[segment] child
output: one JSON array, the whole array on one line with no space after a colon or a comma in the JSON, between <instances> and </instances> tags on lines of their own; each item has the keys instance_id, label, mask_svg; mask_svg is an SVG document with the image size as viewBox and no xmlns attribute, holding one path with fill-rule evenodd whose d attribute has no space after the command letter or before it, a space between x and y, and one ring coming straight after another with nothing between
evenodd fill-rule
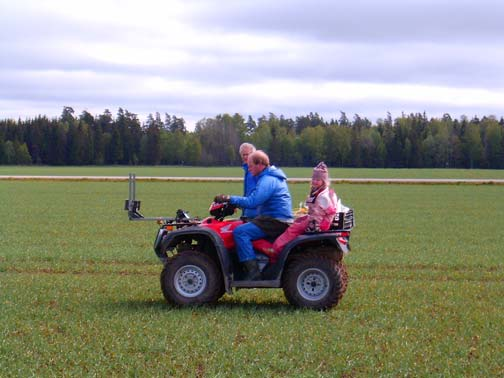
<instances>
[{"instance_id":1,"label":"child","mask_svg":"<svg viewBox=\"0 0 504 378\"><path fill-rule=\"evenodd\" d=\"M308 214L297 218L289 228L275 240L271 252L279 253L287 243L294 239L298 236L306 232L324 231L328 230L335 215L338 211L338 199L333 190L329 188L330 184L327 167L322 161L313 170L311 185L311 190L306 200L306 205L308 208Z\"/></svg>"}]
</instances>

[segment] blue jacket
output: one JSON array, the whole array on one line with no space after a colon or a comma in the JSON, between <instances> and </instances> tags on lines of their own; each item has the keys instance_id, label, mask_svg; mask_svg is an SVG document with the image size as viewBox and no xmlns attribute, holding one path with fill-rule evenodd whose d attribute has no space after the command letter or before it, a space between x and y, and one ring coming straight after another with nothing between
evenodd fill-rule
<instances>
[{"instance_id":1,"label":"blue jacket","mask_svg":"<svg viewBox=\"0 0 504 378\"><path fill-rule=\"evenodd\" d=\"M244 171L244 192L243 196L245 197L250 196L254 189L255 189L258 178L250 173L248 169L248 164L244 163L242 167ZM243 208L243 216L250 218L254 218L257 214L257 209L247 208Z\"/></svg>"},{"instance_id":2,"label":"blue jacket","mask_svg":"<svg viewBox=\"0 0 504 378\"><path fill-rule=\"evenodd\" d=\"M257 208L257 215L264 215L272 217L282 221L291 222L293 219L291 198L287 183L287 178L282 170L273 166L269 166L262 171L257 177L258 180L254 191L246 197L236 196L230 196L230 203L246 209L252 209Z\"/></svg>"}]
</instances>

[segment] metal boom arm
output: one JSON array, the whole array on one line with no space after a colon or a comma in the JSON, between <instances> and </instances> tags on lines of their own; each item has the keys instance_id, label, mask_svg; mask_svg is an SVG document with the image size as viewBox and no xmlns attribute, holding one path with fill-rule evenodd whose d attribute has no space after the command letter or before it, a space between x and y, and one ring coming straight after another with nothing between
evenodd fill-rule
<instances>
[{"instance_id":1,"label":"metal boom arm","mask_svg":"<svg viewBox=\"0 0 504 378\"><path fill-rule=\"evenodd\" d=\"M133 173L129 173L129 195L127 200L125 200L124 210L128 211L129 220L140 221L155 221L174 222L176 218L170 217L145 217L139 212L142 201L136 200L136 175Z\"/></svg>"}]
</instances>

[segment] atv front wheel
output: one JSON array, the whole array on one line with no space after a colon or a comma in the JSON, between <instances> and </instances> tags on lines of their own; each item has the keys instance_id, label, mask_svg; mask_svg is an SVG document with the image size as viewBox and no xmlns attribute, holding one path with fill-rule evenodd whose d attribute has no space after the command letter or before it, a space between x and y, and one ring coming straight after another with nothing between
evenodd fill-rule
<instances>
[{"instance_id":1,"label":"atv front wheel","mask_svg":"<svg viewBox=\"0 0 504 378\"><path fill-rule=\"evenodd\" d=\"M169 303L179 305L189 305L211 303L215 302L224 294L222 276L218 267L214 260L206 254L195 251L186 250L177 254L173 258L169 259L161 273L161 286L164 296Z\"/></svg>"},{"instance_id":2,"label":"atv front wheel","mask_svg":"<svg viewBox=\"0 0 504 378\"><path fill-rule=\"evenodd\" d=\"M332 307L336 305L342 297L346 288L346 283L343 276L345 273L341 267L337 260L322 254L313 253L303 255L295 256L288 264L284 273L282 285L285 296L290 303L296 306L318 310L324 310Z\"/></svg>"}]
</instances>

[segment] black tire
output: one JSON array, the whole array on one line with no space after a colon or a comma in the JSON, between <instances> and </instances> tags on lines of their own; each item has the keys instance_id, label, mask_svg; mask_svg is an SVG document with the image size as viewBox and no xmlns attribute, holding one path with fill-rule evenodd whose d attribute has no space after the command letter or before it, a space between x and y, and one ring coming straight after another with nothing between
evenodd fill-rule
<instances>
[{"instance_id":1,"label":"black tire","mask_svg":"<svg viewBox=\"0 0 504 378\"><path fill-rule=\"evenodd\" d=\"M342 283L341 297L344 295L347 289L349 277L348 275L347 268L343 261L341 261L338 263L338 267L340 271L340 275Z\"/></svg>"},{"instance_id":2,"label":"black tire","mask_svg":"<svg viewBox=\"0 0 504 378\"><path fill-rule=\"evenodd\" d=\"M326 310L336 305L342 297L346 288L346 282L343 282L343 275L347 273L345 268L342 272L341 266L342 262L330 257L325 254L319 254L314 252L312 253L295 256L289 261L283 275L282 286L285 295L290 304L304 308L308 308L316 310Z\"/></svg>"},{"instance_id":3,"label":"black tire","mask_svg":"<svg viewBox=\"0 0 504 378\"><path fill-rule=\"evenodd\" d=\"M224 288L222 275L215 261L209 256L200 252L187 250L179 253L169 260L161 273L161 287L164 296L169 303L177 305L196 305L216 302L224 293Z\"/></svg>"}]
</instances>

